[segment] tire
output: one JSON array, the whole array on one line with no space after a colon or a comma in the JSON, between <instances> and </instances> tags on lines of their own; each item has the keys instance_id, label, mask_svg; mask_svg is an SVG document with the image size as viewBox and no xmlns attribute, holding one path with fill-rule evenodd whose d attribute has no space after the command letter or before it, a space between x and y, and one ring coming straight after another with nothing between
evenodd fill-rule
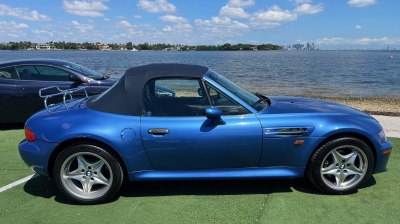
<instances>
[{"instance_id":1,"label":"tire","mask_svg":"<svg viewBox=\"0 0 400 224\"><path fill-rule=\"evenodd\" d=\"M374 156L370 147L363 141L357 138L348 136L350 137L341 137L329 141L316 150L310 159L306 172L308 177L313 184L321 191L328 194L346 194L355 192L358 188L366 183L371 176L374 168Z\"/></svg>"},{"instance_id":2,"label":"tire","mask_svg":"<svg viewBox=\"0 0 400 224\"><path fill-rule=\"evenodd\" d=\"M68 146L57 156L53 170L55 182L59 190L67 197L82 204L94 204L103 203L111 199L119 190L123 182L124 177L124 173L121 167L121 163L107 146L95 142L88 141L84 142L79 142Z\"/></svg>"}]
</instances>

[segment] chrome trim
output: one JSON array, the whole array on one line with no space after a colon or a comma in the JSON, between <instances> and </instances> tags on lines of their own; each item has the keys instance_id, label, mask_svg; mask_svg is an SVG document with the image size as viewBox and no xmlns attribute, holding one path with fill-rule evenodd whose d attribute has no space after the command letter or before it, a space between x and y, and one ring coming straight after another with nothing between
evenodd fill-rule
<instances>
[{"instance_id":1,"label":"chrome trim","mask_svg":"<svg viewBox=\"0 0 400 224\"><path fill-rule=\"evenodd\" d=\"M290 132L282 132L276 131L278 132L269 132L264 134L269 135L277 135L275 134L282 135L297 135L304 134L308 133L308 131L304 131Z\"/></svg>"},{"instance_id":2,"label":"chrome trim","mask_svg":"<svg viewBox=\"0 0 400 224\"><path fill-rule=\"evenodd\" d=\"M303 126L301 127L263 127L263 135L266 137L270 138L295 137L301 137L310 136L314 130L316 128L312 126Z\"/></svg>"},{"instance_id":3,"label":"chrome trim","mask_svg":"<svg viewBox=\"0 0 400 224\"><path fill-rule=\"evenodd\" d=\"M47 100L49 98L56 96L63 95L63 103L67 110L68 109L69 109L66 102L66 95L69 95L71 100L72 98L73 100L72 93L84 90L87 99L88 95L88 92L87 94L86 88L88 88L88 86L82 87L73 88L73 89L62 90L57 86L52 86L50 87L43 88L39 90L39 96L42 98L44 98L44 104L46 109L50 114L50 110L48 109ZM44 90L53 89L56 88L59 92L54 94L44 95L42 95L42 91Z\"/></svg>"}]
</instances>

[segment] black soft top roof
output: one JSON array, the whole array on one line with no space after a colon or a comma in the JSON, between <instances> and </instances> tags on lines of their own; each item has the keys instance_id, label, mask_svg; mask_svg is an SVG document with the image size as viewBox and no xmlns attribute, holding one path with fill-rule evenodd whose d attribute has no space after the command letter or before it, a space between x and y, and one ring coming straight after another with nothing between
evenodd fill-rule
<instances>
[{"instance_id":1,"label":"black soft top roof","mask_svg":"<svg viewBox=\"0 0 400 224\"><path fill-rule=\"evenodd\" d=\"M151 64L147 65L129 68L113 88L106 92L98 100L95 96L87 102L87 107L91 109L103 112L117 114L139 116L141 115L141 102L143 89L147 82L153 79L166 77L167 78L177 77L184 78L201 78L208 72L209 68L203 66L182 64Z\"/></svg>"}]
</instances>

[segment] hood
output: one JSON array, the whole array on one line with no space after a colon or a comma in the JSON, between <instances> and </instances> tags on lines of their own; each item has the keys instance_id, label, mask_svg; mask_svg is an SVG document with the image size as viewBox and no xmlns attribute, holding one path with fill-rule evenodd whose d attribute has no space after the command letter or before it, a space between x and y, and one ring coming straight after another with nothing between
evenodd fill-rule
<instances>
[{"instance_id":1,"label":"hood","mask_svg":"<svg viewBox=\"0 0 400 224\"><path fill-rule=\"evenodd\" d=\"M271 101L271 105L266 109L259 113L266 114L274 114L297 113L327 113L344 114L353 115L370 116L370 115L350 107L337 103L322 100L307 98L294 97L274 96L267 96Z\"/></svg>"}]
</instances>

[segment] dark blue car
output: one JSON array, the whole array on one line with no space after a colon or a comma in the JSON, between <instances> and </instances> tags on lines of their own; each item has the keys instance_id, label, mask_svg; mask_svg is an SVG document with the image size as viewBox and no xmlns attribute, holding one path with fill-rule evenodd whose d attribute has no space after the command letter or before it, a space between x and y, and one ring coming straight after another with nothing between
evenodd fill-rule
<instances>
[{"instance_id":1,"label":"dark blue car","mask_svg":"<svg viewBox=\"0 0 400 224\"><path fill-rule=\"evenodd\" d=\"M74 88L82 86L88 86L87 91L88 95L93 95L101 93L115 83L119 78L111 78L107 75L102 75L85 67L72 63L60 60L42 59L30 59L26 60L22 60L0 63L0 123L24 122L32 115L36 112L44 108L43 99L39 97L39 90L51 86L58 86L61 90ZM175 94L172 90L159 87L158 90L159 94L167 97L171 97ZM48 104L50 105L61 101L61 97L50 98ZM59 92L56 88L43 91L43 94L50 94ZM81 92L74 97L83 96L84 92Z\"/></svg>"},{"instance_id":2,"label":"dark blue car","mask_svg":"<svg viewBox=\"0 0 400 224\"><path fill-rule=\"evenodd\" d=\"M153 64L129 69L117 83L100 95L70 100L52 106L35 114L25 124L26 139L20 143L19 150L22 158L32 170L43 175L53 177L60 191L73 200L88 204L105 202L117 193L123 181L203 179L244 178L298 178L307 176L318 189L329 194L343 194L355 191L369 180L371 175L385 171L393 144L387 139L380 124L372 117L360 111L340 104L314 99L288 97L266 96L251 93L206 67L191 65L169 64ZM176 93L172 98L158 94L157 85L172 89Z\"/></svg>"}]
</instances>

